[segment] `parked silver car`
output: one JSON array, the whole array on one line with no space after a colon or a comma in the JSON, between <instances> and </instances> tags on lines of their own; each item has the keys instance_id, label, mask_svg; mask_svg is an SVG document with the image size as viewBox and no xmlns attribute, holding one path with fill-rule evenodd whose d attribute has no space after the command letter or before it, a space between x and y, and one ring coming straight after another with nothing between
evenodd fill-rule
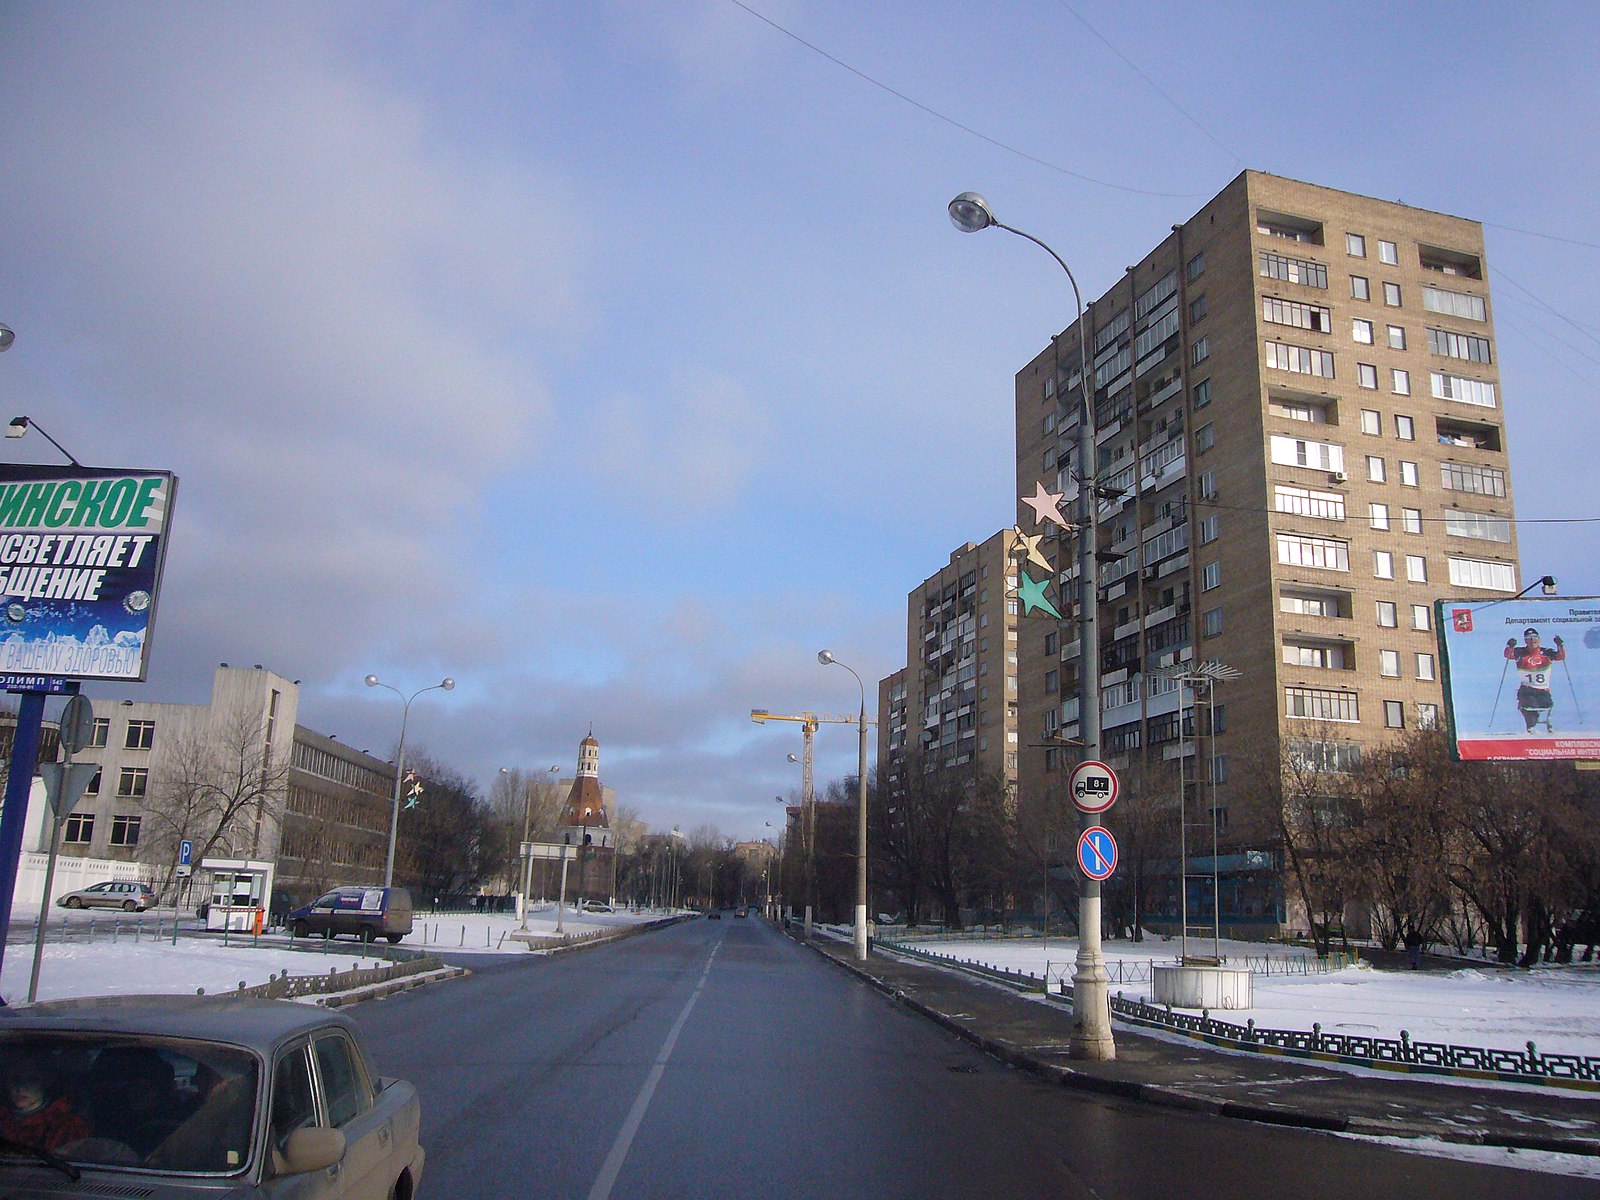
<instances>
[{"instance_id":1,"label":"parked silver car","mask_svg":"<svg viewBox=\"0 0 1600 1200\"><path fill-rule=\"evenodd\" d=\"M136 881L108 881L61 895L56 902L58 906L77 909L92 907L102 907L120 909L126 911L143 911L155 903L156 891L148 884Z\"/></svg>"},{"instance_id":2,"label":"parked silver car","mask_svg":"<svg viewBox=\"0 0 1600 1200\"><path fill-rule=\"evenodd\" d=\"M8 1197L145 1196L410 1198L416 1196L426 1156L417 1142L421 1107L410 1083L373 1077L354 1024L335 1012L288 1002L220 997L132 996L62 1001L0 1010L0 1074L9 1104L0 1104L0 1193Z\"/></svg>"}]
</instances>

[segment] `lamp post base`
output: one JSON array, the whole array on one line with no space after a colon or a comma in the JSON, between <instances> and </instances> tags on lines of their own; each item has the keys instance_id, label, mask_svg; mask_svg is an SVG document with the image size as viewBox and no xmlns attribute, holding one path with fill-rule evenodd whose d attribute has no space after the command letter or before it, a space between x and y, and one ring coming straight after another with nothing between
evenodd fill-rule
<instances>
[{"instance_id":1,"label":"lamp post base","mask_svg":"<svg viewBox=\"0 0 1600 1200\"><path fill-rule=\"evenodd\" d=\"M1069 1043L1069 1055L1073 1060L1112 1061L1116 1056L1109 1009L1109 974L1105 967L1101 946L1101 900L1097 889L1080 897L1080 940L1073 983L1074 1021Z\"/></svg>"}]
</instances>

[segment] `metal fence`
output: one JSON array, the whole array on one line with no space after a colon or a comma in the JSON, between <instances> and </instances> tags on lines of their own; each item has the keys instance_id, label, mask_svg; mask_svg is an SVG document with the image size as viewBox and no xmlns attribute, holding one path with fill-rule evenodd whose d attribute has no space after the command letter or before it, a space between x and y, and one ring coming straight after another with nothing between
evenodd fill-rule
<instances>
[{"instance_id":1,"label":"metal fence","mask_svg":"<svg viewBox=\"0 0 1600 1200\"><path fill-rule=\"evenodd\" d=\"M1117 995L1110 998L1110 1008L1117 1016L1135 1024L1171 1031L1233 1049L1327 1061L1421 1074L1457 1075L1600 1091L1600 1057L1540 1052L1531 1040L1518 1050L1415 1041L1403 1029L1398 1039L1324 1032L1318 1022L1309 1031L1260 1028L1252 1019L1241 1025L1212 1018L1206 1009L1196 1014ZM915 958L956 968L1026 991L1043 990L1047 997L1071 998L1071 967L1064 963L1058 968L1048 964L1045 979L1029 973L947 958L910 944L886 941L884 947ZM1114 982L1148 982L1151 963L1107 963ZM1133 968L1144 968L1144 978L1129 978ZM1131 968L1120 981L1116 976L1118 965ZM1329 956L1328 963L1339 957L1352 962L1355 956ZM1330 964L1317 970L1334 970Z\"/></svg>"},{"instance_id":2,"label":"metal fence","mask_svg":"<svg viewBox=\"0 0 1600 1200\"><path fill-rule=\"evenodd\" d=\"M363 967L355 962L347 972L332 967L326 975L290 975L287 969L264 984L248 987L242 980L235 992L226 994L274 999L291 999L309 995L337 993L441 969L446 965L439 958L424 956L386 966Z\"/></svg>"}]
</instances>

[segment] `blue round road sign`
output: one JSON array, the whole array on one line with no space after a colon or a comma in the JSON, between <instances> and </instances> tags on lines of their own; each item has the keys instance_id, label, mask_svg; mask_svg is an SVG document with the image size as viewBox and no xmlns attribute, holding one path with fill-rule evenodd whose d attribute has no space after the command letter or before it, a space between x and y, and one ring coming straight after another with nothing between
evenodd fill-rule
<instances>
[{"instance_id":1,"label":"blue round road sign","mask_svg":"<svg viewBox=\"0 0 1600 1200\"><path fill-rule=\"evenodd\" d=\"M1117 845L1110 831L1102 827L1095 826L1082 831L1077 846L1077 857L1080 868L1092 880L1105 880L1115 871L1118 855Z\"/></svg>"}]
</instances>

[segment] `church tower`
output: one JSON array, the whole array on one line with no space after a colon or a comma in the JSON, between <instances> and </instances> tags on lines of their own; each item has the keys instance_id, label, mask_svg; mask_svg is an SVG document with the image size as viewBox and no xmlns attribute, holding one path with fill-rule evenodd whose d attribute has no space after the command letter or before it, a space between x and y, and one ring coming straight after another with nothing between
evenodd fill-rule
<instances>
[{"instance_id":1,"label":"church tower","mask_svg":"<svg viewBox=\"0 0 1600 1200\"><path fill-rule=\"evenodd\" d=\"M570 873L567 898L579 901L610 901L614 895L616 866L614 842L599 775L599 745L591 731L579 744L577 771L567 798L560 834L563 842L576 848L575 870Z\"/></svg>"}]
</instances>

